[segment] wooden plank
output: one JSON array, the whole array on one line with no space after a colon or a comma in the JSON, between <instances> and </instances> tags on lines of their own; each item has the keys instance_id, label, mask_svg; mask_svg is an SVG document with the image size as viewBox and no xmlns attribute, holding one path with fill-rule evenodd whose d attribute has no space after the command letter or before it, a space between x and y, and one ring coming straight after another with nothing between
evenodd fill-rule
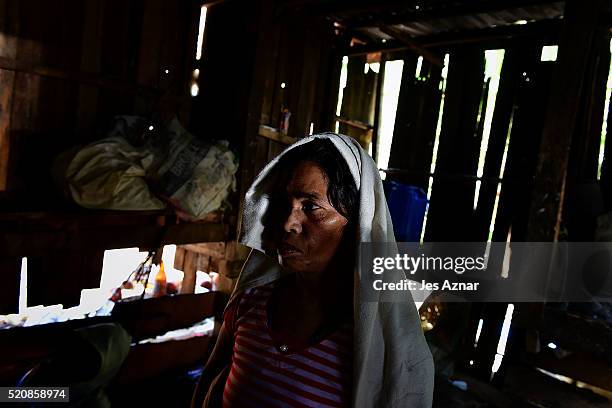
<instances>
[{"instance_id":1,"label":"wooden plank","mask_svg":"<svg viewBox=\"0 0 612 408\"><path fill-rule=\"evenodd\" d=\"M521 63L518 69L520 79L516 82L517 92L514 111L512 115L512 127L504 174L493 235L493 241L507 241L509 231L513 241L523 241L527 239L527 230L529 222L529 210L536 172L536 168L546 108L549 102L550 82L553 66L540 62L541 46L537 44L523 46L520 52Z\"/></svg>"},{"instance_id":2,"label":"wooden plank","mask_svg":"<svg viewBox=\"0 0 612 408\"><path fill-rule=\"evenodd\" d=\"M99 287L104 251L100 250L69 251L60 249L44 256L28 257L28 306L61 304L66 308L78 305L82 289Z\"/></svg>"},{"instance_id":3,"label":"wooden plank","mask_svg":"<svg viewBox=\"0 0 612 408\"><path fill-rule=\"evenodd\" d=\"M501 12L505 10L512 11L520 8L550 6L554 8L560 8L559 2L548 0L499 0L494 2L468 2L444 3L431 3L431 6L424 2L419 8L411 7L398 7L397 3L392 2L384 3L364 3L357 7L351 2L334 2L327 4L314 4L312 13L326 15L345 12L355 14L359 12L366 13L380 13L378 18L363 19L359 21L350 21L349 28L368 27L375 27L381 24L391 25L445 18L463 18L480 13L490 13Z\"/></svg>"},{"instance_id":4,"label":"wooden plank","mask_svg":"<svg viewBox=\"0 0 612 408\"><path fill-rule=\"evenodd\" d=\"M581 102L580 97L584 87L585 75L589 52L592 46L594 28L598 13L600 1L593 1L586 4L576 0L567 0L565 12L565 28L562 41L559 47L558 60L554 74L550 97L550 103L547 109L535 180L534 194L529 215L529 226L527 236L528 241L553 241L558 239L566 184L566 176L571 140L575 127L576 116Z\"/></svg>"},{"instance_id":5,"label":"wooden plank","mask_svg":"<svg viewBox=\"0 0 612 408\"><path fill-rule=\"evenodd\" d=\"M482 96L484 73L484 54L478 47L459 51L451 54L448 75L442 126L437 157L436 173L464 175L475 175L480 151L481 135L477 133L478 115ZM471 242L470 234L473 230L473 199L475 183L467 179L452 182L434 178L425 237L425 241Z\"/></svg>"},{"instance_id":6,"label":"wooden plank","mask_svg":"<svg viewBox=\"0 0 612 408\"><path fill-rule=\"evenodd\" d=\"M596 223L596 217L602 214L603 208L602 196L600 192L600 187L605 189L606 182L597 183L598 173L599 155L608 77L610 66L610 33L608 29L600 28L593 33L593 44L588 56L589 60L585 72L585 83L578 107L575 129L572 138L568 162L568 167L566 181L566 198L563 204L564 219L569 241L592 241L595 235Z\"/></svg>"},{"instance_id":7,"label":"wooden plank","mask_svg":"<svg viewBox=\"0 0 612 408\"><path fill-rule=\"evenodd\" d=\"M267 69L259 68L257 64L253 76L255 78L261 78L261 90L262 94L257 96L261 98L260 115L260 120L258 124L269 125L276 128L279 125L275 113L276 106L274 101L280 85L277 81L276 69ZM261 35L266 43L264 47L260 39L257 46L257 60L267 66L276 65L280 54L280 41L282 37L281 24L276 24L268 20L268 16L263 14L269 12L266 8L262 12L262 20L261 25L264 29ZM255 89L260 90L259 86Z\"/></svg>"},{"instance_id":8,"label":"wooden plank","mask_svg":"<svg viewBox=\"0 0 612 408\"><path fill-rule=\"evenodd\" d=\"M521 51L528 48L526 44L507 49L504 56L504 60L500 76L499 88L497 93L490 131L489 140L483 171L482 183L480 189L478 205L475 215L476 220L475 227L480 230L474 234L478 241L486 241L488 238L490 223L493 213L500 173L504 150L516 101L516 96L521 77L520 64L525 56Z\"/></svg>"},{"instance_id":9,"label":"wooden plank","mask_svg":"<svg viewBox=\"0 0 612 408\"><path fill-rule=\"evenodd\" d=\"M75 70L51 68L43 65L35 64L12 58L0 57L0 70L5 70L29 75L36 80L40 77L55 78L103 88L135 94L142 94L146 96L158 95L160 93L155 88L144 86L139 86L127 81L115 78L102 76L88 72Z\"/></svg>"},{"instance_id":10,"label":"wooden plank","mask_svg":"<svg viewBox=\"0 0 612 408\"><path fill-rule=\"evenodd\" d=\"M424 60L421 69L420 78L415 78L415 72L417 61L417 56L409 51L404 58L404 64L391 151L389 161L389 168L393 168L393 173L388 173L389 179L395 180L419 187L426 191L428 185L441 97L440 83L441 79L441 70ZM398 174L397 170L402 170L402 174Z\"/></svg>"},{"instance_id":11,"label":"wooden plank","mask_svg":"<svg viewBox=\"0 0 612 408\"><path fill-rule=\"evenodd\" d=\"M35 232L7 232L0 236L0 242L3 255L23 256L41 255L54 251L67 249L75 251L100 248L107 249L132 247L155 248L162 244L181 244L199 242L213 242L229 240L231 236L228 225L220 224L188 224L171 225L167 227L153 226L93 228L78 229L63 231L46 230Z\"/></svg>"},{"instance_id":12,"label":"wooden plank","mask_svg":"<svg viewBox=\"0 0 612 408\"><path fill-rule=\"evenodd\" d=\"M21 257L0 257L0 269L3 283L0 286L0 314L8 314L17 313L19 308L20 279L21 265Z\"/></svg>"},{"instance_id":13,"label":"wooden plank","mask_svg":"<svg viewBox=\"0 0 612 408\"><path fill-rule=\"evenodd\" d=\"M0 192L7 189L8 180L10 149L10 132L11 109L13 98L14 80L15 72L0 69ZM0 35L0 52L2 57L15 58L17 49L16 46L16 39L10 36Z\"/></svg>"},{"instance_id":14,"label":"wooden plank","mask_svg":"<svg viewBox=\"0 0 612 408\"><path fill-rule=\"evenodd\" d=\"M612 137L606 137L603 161L601 169L601 175L600 179L601 187L604 203L604 211L607 212L612 210ZM608 110L606 133L608 135L612 135L612 109Z\"/></svg>"},{"instance_id":15,"label":"wooden plank","mask_svg":"<svg viewBox=\"0 0 612 408\"><path fill-rule=\"evenodd\" d=\"M277 129L264 125L260 125L259 130L259 136L264 137L268 139L285 145L289 145L295 142L296 140L295 138L287 136L283 134Z\"/></svg>"},{"instance_id":16,"label":"wooden plank","mask_svg":"<svg viewBox=\"0 0 612 408\"><path fill-rule=\"evenodd\" d=\"M181 294L191 294L195 292L197 262L198 254L192 251L185 250L185 252L183 268L184 276L181 287Z\"/></svg>"},{"instance_id":17,"label":"wooden plank","mask_svg":"<svg viewBox=\"0 0 612 408\"><path fill-rule=\"evenodd\" d=\"M261 12L257 25L260 29L257 40L254 69L251 79L251 87L248 102L245 131L245 136L242 147L240 181L240 196L243 197L256 176L259 165L257 160L258 156L253 153L258 151L261 144L268 143L268 141L259 137L259 127L263 124L271 124L271 100L269 95L273 92L274 80L270 78L268 66L271 61L276 61L276 43L280 34L274 27L273 20L274 2L270 0L263 0L261 4ZM242 210L244 203L241 199L238 211L239 217L237 224L241 225Z\"/></svg>"},{"instance_id":18,"label":"wooden plank","mask_svg":"<svg viewBox=\"0 0 612 408\"><path fill-rule=\"evenodd\" d=\"M117 385L129 387L125 395L134 395L132 391L134 383L140 385L144 382L154 379L168 372L190 368L197 364L204 364L214 343L214 338L207 336L201 336L179 341L174 341L156 344L146 344L135 346L128 355L114 381ZM135 398L133 402L137 405L142 402L140 398ZM160 356L152 359L151 356Z\"/></svg>"},{"instance_id":19,"label":"wooden plank","mask_svg":"<svg viewBox=\"0 0 612 408\"><path fill-rule=\"evenodd\" d=\"M349 58L347 70L347 82L344 91L341 112L341 116L350 120L373 124L376 100L376 89L378 74L371 70L364 74L364 66L367 60L366 57L357 57ZM340 133L356 138L366 150L371 140L371 132L340 124Z\"/></svg>"},{"instance_id":20,"label":"wooden plank","mask_svg":"<svg viewBox=\"0 0 612 408\"><path fill-rule=\"evenodd\" d=\"M350 127L351 127L366 131L374 129L374 126L370 124L361 122L356 120L352 120L341 116L335 116L335 120Z\"/></svg>"},{"instance_id":21,"label":"wooden plank","mask_svg":"<svg viewBox=\"0 0 612 408\"><path fill-rule=\"evenodd\" d=\"M139 25L140 19L130 20L131 14L131 1L126 2L103 1L101 58L100 63L102 77L116 78L124 82L130 83L134 86L148 88L156 88L158 83L141 81L139 76L131 74L131 70L137 71L135 59L129 52L132 46L130 36L133 31L131 27L133 24L135 30ZM127 112L135 114L144 114L145 110L134 104L138 98L133 97L138 94L134 92L111 89L106 87L99 90L98 97L97 121L100 127L107 126L115 115ZM145 4L156 4L153 0ZM144 97L155 96L155 92ZM155 63L151 59L151 64Z\"/></svg>"},{"instance_id":22,"label":"wooden plank","mask_svg":"<svg viewBox=\"0 0 612 408\"><path fill-rule=\"evenodd\" d=\"M315 100L318 102L315 107L319 111L315 113L314 128L314 132L331 131L335 130L335 117L339 93L340 80L343 55L338 52L338 44L342 42L346 42L347 38L338 39L333 32L333 27L327 27L327 31L322 36L322 44L332 44L332 46L324 46L320 47L322 55L319 70L317 95Z\"/></svg>"},{"instance_id":23,"label":"wooden plank","mask_svg":"<svg viewBox=\"0 0 612 408\"><path fill-rule=\"evenodd\" d=\"M215 292L208 292L200 294L185 294L138 300L118 302L113 310L112 315L132 336L134 340L140 340L161 335L169 331L188 327L214 315L218 306L218 302L222 296Z\"/></svg>"},{"instance_id":24,"label":"wooden plank","mask_svg":"<svg viewBox=\"0 0 612 408\"><path fill-rule=\"evenodd\" d=\"M41 87L41 78L27 73L17 72L14 77L14 86L11 104L11 114L9 136L11 149L8 164L9 168L8 175L7 190L24 190L26 181L33 167L28 160L30 157L24 147L36 137L36 133L39 129L40 109L38 98ZM42 63L44 55L39 25L43 24L41 16L37 13L29 18L24 17L28 14L27 8L21 2L18 6L16 29L17 45L16 59L38 64Z\"/></svg>"},{"instance_id":25,"label":"wooden plank","mask_svg":"<svg viewBox=\"0 0 612 408\"><path fill-rule=\"evenodd\" d=\"M374 107L372 139L371 143L372 145L372 156L376 162L378 154L378 137L380 129L380 120L382 105L382 97L384 82L386 62L385 54L382 54L379 64L379 71L377 75L376 82L376 87Z\"/></svg>"},{"instance_id":26,"label":"wooden plank","mask_svg":"<svg viewBox=\"0 0 612 408\"><path fill-rule=\"evenodd\" d=\"M474 45L478 44L487 49L505 48L507 46L512 46L514 42L537 41L544 41L550 44L557 44L562 26L562 19L552 19L532 22L527 25L514 25L468 30L458 32L434 34L415 38L414 41L419 47L427 49L449 49L454 46L465 45ZM404 52L412 48L396 40L390 40L385 43L375 43L350 47L345 47L342 51L344 55L354 56L363 55L374 52Z\"/></svg>"},{"instance_id":27,"label":"wooden plank","mask_svg":"<svg viewBox=\"0 0 612 408\"><path fill-rule=\"evenodd\" d=\"M389 26L383 26L379 27L382 32L394 37L401 42L406 44L410 49L419 54L423 56L423 58L427 60L433 64L441 68L444 66L444 62L442 58L436 53L429 50L421 46L413 39L396 28Z\"/></svg>"},{"instance_id":28,"label":"wooden plank","mask_svg":"<svg viewBox=\"0 0 612 408\"><path fill-rule=\"evenodd\" d=\"M196 68L194 61L195 51L197 44L199 26L200 10L200 4L192 2L187 2L183 8L183 22L184 20L183 37L180 44L184 44L181 64L182 68L182 78L176 87L179 94L188 95L190 98L193 73ZM182 103L178 112L178 116L182 123L189 123L191 117L192 103Z\"/></svg>"},{"instance_id":29,"label":"wooden plank","mask_svg":"<svg viewBox=\"0 0 612 408\"><path fill-rule=\"evenodd\" d=\"M301 58L302 62L302 71L299 80L299 84L298 101L296 106L296 110L293 115L295 119L294 124L294 136L298 138L305 136L309 134L310 123L313 122L313 115L314 107L317 103L315 96L317 90L317 86L312 86L318 82L319 67L321 55L320 51L321 47L319 29L318 24L304 27L303 45Z\"/></svg>"},{"instance_id":30,"label":"wooden plank","mask_svg":"<svg viewBox=\"0 0 612 408\"><path fill-rule=\"evenodd\" d=\"M86 2L84 15L81 52L80 70L86 72L97 74L100 72L102 37L102 0L94 0ZM95 121L97 108L98 90L96 86L82 84L79 88L77 122L77 132L84 133L91 129Z\"/></svg>"}]
</instances>

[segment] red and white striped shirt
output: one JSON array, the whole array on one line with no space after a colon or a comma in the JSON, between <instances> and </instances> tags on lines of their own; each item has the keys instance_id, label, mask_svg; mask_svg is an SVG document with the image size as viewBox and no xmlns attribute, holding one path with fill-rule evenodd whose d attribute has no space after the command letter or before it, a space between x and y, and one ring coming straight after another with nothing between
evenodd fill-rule
<instances>
[{"instance_id":1,"label":"red and white striped shirt","mask_svg":"<svg viewBox=\"0 0 612 408\"><path fill-rule=\"evenodd\" d=\"M352 325L346 324L317 343L300 348L286 339L281 339L269 329L267 307L273 288L270 284L246 290L241 297L227 307L224 318L225 326L234 338L231 370L225 385L223 397L223 407L348 407L351 402L352 359Z\"/></svg>"}]
</instances>

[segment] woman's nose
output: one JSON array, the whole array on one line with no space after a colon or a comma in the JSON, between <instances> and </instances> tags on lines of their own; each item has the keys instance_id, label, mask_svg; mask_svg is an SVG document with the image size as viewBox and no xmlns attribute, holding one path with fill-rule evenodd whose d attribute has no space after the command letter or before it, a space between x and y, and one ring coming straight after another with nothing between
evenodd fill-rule
<instances>
[{"instance_id":1,"label":"woman's nose","mask_svg":"<svg viewBox=\"0 0 612 408\"><path fill-rule=\"evenodd\" d=\"M294 233L299 234L302 230L302 226L301 213L299 208L292 208L289 213L284 223L284 228L285 232L290 233Z\"/></svg>"}]
</instances>

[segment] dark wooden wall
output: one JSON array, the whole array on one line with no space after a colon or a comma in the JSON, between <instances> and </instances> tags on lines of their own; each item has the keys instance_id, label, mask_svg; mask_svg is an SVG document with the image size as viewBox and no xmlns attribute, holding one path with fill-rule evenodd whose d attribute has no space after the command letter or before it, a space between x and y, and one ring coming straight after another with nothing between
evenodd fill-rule
<instances>
[{"instance_id":1,"label":"dark wooden wall","mask_svg":"<svg viewBox=\"0 0 612 408\"><path fill-rule=\"evenodd\" d=\"M60 0L51 2L42 0L1 1L0 6L0 158L0 191L48 197L53 194L49 168L54 156L65 149L95 140L108 125L111 118L118 114L151 114L162 95L172 95L175 110L184 117L187 112L190 72L193 68L199 11L198 2L162 0Z\"/></svg>"},{"instance_id":2,"label":"dark wooden wall","mask_svg":"<svg viewBox=\"0 0 612 408\"><path fill-rule=\"evenodd\" d=\"M52 164L55 157L63 151L103 137L112 117L119 114L148 115L165 108L186 121L190 109L189 83L194 65L197 28L200 10L199 2L166 0L18 0L0 0L0 205L4 221L19 222L19 213L11 220L9 212L43 211L38 216L45 220L44 211L73 212L71 204L63 200L52 179ZM81 289L99 286L104 248L66 248L28 255L28 301L29 305L62 303L67 307L78 303ZM0 273L3 281L0 305L0 314L17 311L19 274L21 254L4 255L0 249ZM79 224L75 219L70 228L75 232Z\"/></svg>"},{"instance_id":3,"label":"dark wooden wall","mask_svg":"<svg viewBox=\"0 0 612 408\"><path fill-rule=\"evenodd\" d=\"M311 122L315 131L333 130L333 108L338 89L341 56L335 51L336 39L331 21L282 16L277 13L278 2L270 0L209 2L202 58L196 62L195 55L201 1L192 0L60 0L52 2L37 0L0 0L0 207L14 234L20 234L29 215L10 214L36 211L41 223L59 226L50 210L62 213L71 231L55 228L49 237L59 234L64 238L79 230L82 220L72 222L70 213L79 211L63 198L52 180L52 162L59 153L103 137L112 117L118 114L151 115L155 113L176 113L197 137L229 140L241 160L240 192L244 192L259 170L289 143L308 133ZM81 288L97 286L105 246L96 245L75 249L61 246L60 251L0 254L1 274L6 277L0 312L16 311L20 257L28 255L29 304L63 303L68 306L78 303ZM281 107L287 107L292 113L288 135L273 133L272 138L261 136L260 125L279 128ZM200 70L198 81L199 93L195 98L189 94L195 68ZM141 228L157 229L143 221ZM27 221L27 231L31 233L32 223Z\"/></svg>"},{"instance_id":4,"label":"dark wooden wall","mask_svg":"<svg viewBox=\"0 0 612 408\"><path fill-rule=\"evenodd\" d=\"M247 117L246 140L242 153L241 172L241 188L242 196L259 171L289 144L308 134L312 122L314 132L333 131L335 107L337 96L342 56L338 52L336 48L340 40L336 37L331 22L318 19L300 18L278 15L276 7L278 2L267 0L262 5L259 25L260 31L256 47L256 55L252 79L252 85ZM291 112L287 135L281 135L278 131L283 106ZM261 126L267 127L268 131L262 131ZM285 88L280 87L284 82Z\"/></svg>"}]
</instances>

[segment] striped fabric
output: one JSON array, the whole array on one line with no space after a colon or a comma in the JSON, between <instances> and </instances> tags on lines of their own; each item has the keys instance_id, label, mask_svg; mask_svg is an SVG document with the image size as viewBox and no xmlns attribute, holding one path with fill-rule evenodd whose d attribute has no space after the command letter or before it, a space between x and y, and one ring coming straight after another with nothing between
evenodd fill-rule
<instances>
[{"instance_id":1,"label":"striped fabric","mask_svg":"<svg viewBox=\"0 0 612 408\"><path fill-rule=\"evenodd\" d=\"M281 339L269 329L266 308L272 290L271 286L267 285L247 290L239 299L227 308L224 318L225 325L234 338L234 343L231 370L225 385L223 399L223 407L350 407L352 367L352 327L347 324L316 344L302 347L285 339Z\"/></svg>"}]
</instances>

